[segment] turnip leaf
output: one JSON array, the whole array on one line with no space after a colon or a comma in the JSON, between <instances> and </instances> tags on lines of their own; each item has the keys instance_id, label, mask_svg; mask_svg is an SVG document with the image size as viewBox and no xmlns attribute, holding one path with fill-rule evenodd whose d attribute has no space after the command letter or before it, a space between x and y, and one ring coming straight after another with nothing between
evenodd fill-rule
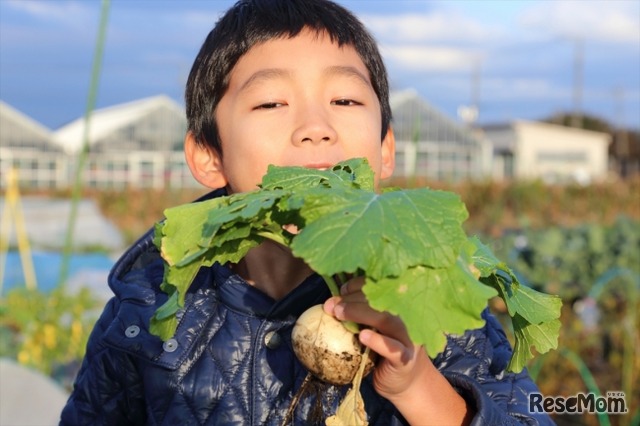
<instances>
[{"instance_id":1,"label":"turnip leaf","mask_svg":"<svg viewBox=\"0 0 640 426\"><path fill-rule=\"evenodd\" d=\"M559 315L562 304L561 300L558 296L542 293L521 284L511 276L507 276L499 271L494 274L481 280L497 289L502 299L504 300L510 315L513 317L517 314L530 323L534 324L538 324L556 319Z\"/></svg>"},{"instance_id":2,"label":"turnip leaf","mask_svg":"<svg viewBox=\"0 0 640 426\"><path fill-rule=\"evenodd\" d=\"M301 216L309 221L306 226L293 240L291 246L294 254L303 259L317 272L324 275L331 275L342 272L353 273L359 270L365 271L366 275L376 280L385 277L397 277L409 267L421 265L439 268L454 265L462 244L467 238L460 225L467 216L466 210L456 195L448 192L425 189L386 192L382 194L354 189L341 188L337 190L315 190L305 194L305 204L301 209Z\"/></svg>"},{"instance_id":3,"label":"turnip leaf","mask_svg":"<svg viewBox=\"0 0 640 426\"><path fill-rule=\"evenodd\" d=\"M285 189L289 191L295 191L299 189L305 190L311 188L321 186L333 188L344 187L353 187L368 190L373 190L374 175L372 170L365 159L352 159L339 163L330 170L312 169L301 167L282 167L270 166L267 173L264 177L261 184L261 188L270 190L275 189Z\"/></svg>"},{"instance_id":4,"label":"turnip leaf","mask_svg":"<svg viewBox=\"0 0 640 426\"><path fill-rule=\"evenodd\" d=\"M160 241L160 248L163 259L167 262L169 266L174 266L190 255L190 252L200 247L197 244L201 237L202 231L206 227L210 212L227 201L221 198L183 205L164 210L166 220L156 225L156 244Z\"/></svg>"},{"instance_id":5,"label":"turnip leaf","mask_svg":"<svg viewBox=\"0 0 640 426\"><path fill-rule=\"evenodd\" d=\"M557 341L561 324L558 318L550 321L539 324L532 324L517 314L512 318L514 330L515 341L513 354L508 366L508 371L520 372L526 364L533 356L530 348L534 345L539 353L544 353L552 349L557 349Z\"/></svg>"},{"instance_id":6,"label":"turnip leaf","mask_svg":"<svg viewBox=\"0 0 640 426\"><path fill-rule=\"evenodd\" d=\"M378 311L387 311L400 317L406 326L412 341L417 344L423 344L430 355L434 356L443 351L446 344L446 334L462 334L468 330L482 327L485 323L480 314L487 306L487 300L497 294L495 290L479 283L464 265L456 264L446 269L436 269L420 266L408 269L397 278L385 278L379 281L367 280L363 290L371 306Z\"/></svg>"},{"instance_id":7,"label":"turnip leaf","mask_svg":"<svg viewBox=\"0 0 640 426\"><path fill-rule=\"evenodd\" d=\"M516 341L509 369L519 372L532 356L530 348L543 352L556 347L561 303L557 297L539 293L519 283L515 274L476 238L467 238L461 225L467 217L467 210L456 194L424 188L407 190L388 189L378 193L374 191L374 174L364 159L354 159L340 163L328 170L270 166L261 184L261 189L167 209L165 220L157 225L154 240L165 262L164 280L161 287L170 297L151 319L151 332L166 340L172 336L177 326L176 313L183 308L186 293L200 268L219 263L237 263L254 247L269 239L291 248L293 254L303 259L314 271L326 277L348 273L366 276L364 293L373 308L399 315L405 324L413 341L424 345L432 357L445 348L447 334L460 334L483 325L481 314L490 298L498 294L505 302L513 323ZM299 232L288 232L292 224Z\"/></svg>"},{"instance_id":8,"label":"turnip leaf","mask_svg":"<svg viewBox=\"0 0 640 426\"><path fill-rule=\"evenodd\" d=\"M558 296L542 293L521 284L517 277L505 263L497 259L490 249L476 238L470 238L470 242L475 251L472 255L473 263L481 272L481 281L495 288L505 302L510 315L514 317L517 313L530 323L535 324L553 320L559 317L562 301Z\"/></svg>"}]
</instances>

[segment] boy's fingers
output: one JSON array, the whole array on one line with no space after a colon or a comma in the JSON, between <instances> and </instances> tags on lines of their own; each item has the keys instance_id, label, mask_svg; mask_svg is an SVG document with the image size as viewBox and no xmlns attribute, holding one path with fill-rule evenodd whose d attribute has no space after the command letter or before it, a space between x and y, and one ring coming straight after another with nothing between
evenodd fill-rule
<instances>
[{"instance_id":1,"label":"boy's fingers","mask_svg":"<svg viewBox=\"0 0 640 426\"><path fill-rule=\"evenodd\" d=\"M336 305L336 304L340 302L340 298L338 297L331 297L325 301L323 305L323 308L326 313L333 315L334 309Z\"/></svg>"},{"instance_id":2,"label":"boy's fingers","mask_svg":"<svg viewBox=\"0 0 640 426\"><path fill-rule=\"evenodd\" d=\"M400 318L385 312L380 312L375 310L370 307L365 295L361 290L365 283L364 277L358 277L348 281L341 286L341 297L332 297L325 302L324 307L325 311L333 315L338 319L352 321L375 329L379 331L380 335L389 337L405 347L411 347L413 344L409 338L408 333L404 324Z\"/></svg>"},{"instance_id":3,"label":"boy's fingers","mask_svg":"<svg viewBox=\"0 0 640 426\"><path fill-rule=\"evenodd\" d=\"M371 327L379 331L383 335L391 337L398 340L402 344L406 346L413 345L408 336L406 328L400 318L385 312L379 312L372 309L366 302L362 303L346 303L338 302L334 307L333 312L336 317L341 320L348 320Z\"/></svg>"},{"instance_id":4,"label":"boy's fingers","mask_svg":"<svg viewBox=\"0 0 640 426\"><path fill-rule=\"evenodd\" d=\"M368 305L368 302L365 295L361 292L356 292L358 293L352 293L340 296L340 300L344 303L360 303Z\"/></svg>"},{"instance_id":5,"label":"boy's fingers","mask_svg":"<svg viewBox=\"0 0 640 426\"><path fill-rule=\"evenodd\" d=\"M385 359L394 367L399 367L406 364L411 360L412 354L411 347L405 346L402 342L387 336L383 335L372 330L367 329L361 331L359 336L360 342Z\"/></svg>"},{"instance_id":6,"label":"boy's fingers","mask_svg":"<svg viewBox=\"0 0 640 426\"><path fill-rule=\"evenodd\" d=\"M341 295L346 295L358 292L360 292L365 283L364 277L356 277L346 282L341 286L340 291Z\"/></svg>"}]
</instances>

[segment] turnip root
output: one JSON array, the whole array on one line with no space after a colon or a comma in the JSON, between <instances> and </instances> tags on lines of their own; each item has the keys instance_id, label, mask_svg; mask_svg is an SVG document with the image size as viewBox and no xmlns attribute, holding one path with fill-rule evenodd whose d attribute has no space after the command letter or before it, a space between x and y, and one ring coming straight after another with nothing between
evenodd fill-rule
<instances>
[{"instance_id":1,"label":"turnip root","mask_svg":"<svg viewBox=\"0 0 640 426\"><path fill-rule=\"evenodd\" d=\"M294 352L302 364L317 377L326 382L336 385L344 385L352 382L358 370L363 356L362 346L359 342L356 335L346 329L341 322L325 312L322 305L315 305L303 313L297 321L292 331L292 339ZM373 361L368 357L365 368L365 376L373 367Z\"/></svg>"}]
</instances>

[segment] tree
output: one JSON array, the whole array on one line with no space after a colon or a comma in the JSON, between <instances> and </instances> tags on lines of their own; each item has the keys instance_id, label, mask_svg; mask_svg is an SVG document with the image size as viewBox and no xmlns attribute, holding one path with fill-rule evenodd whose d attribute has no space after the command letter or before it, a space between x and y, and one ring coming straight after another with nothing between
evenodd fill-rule
<instances>
[{"instance_id":1,"label":"tree","mask_svg":"<svg viewBox=\"0 0 640 426\"><path fill-rule=\"evenodd\" d=\"M612 134L615 128L615 127L605 120L595 116L586 114L582 114L579 121L581 124L580 128L582 129ZM574 114L565 112L561 112L542 120L544 122L561 125L568 127L573 127L572 125L574 121Z\"/></svg>"}]
</instances>

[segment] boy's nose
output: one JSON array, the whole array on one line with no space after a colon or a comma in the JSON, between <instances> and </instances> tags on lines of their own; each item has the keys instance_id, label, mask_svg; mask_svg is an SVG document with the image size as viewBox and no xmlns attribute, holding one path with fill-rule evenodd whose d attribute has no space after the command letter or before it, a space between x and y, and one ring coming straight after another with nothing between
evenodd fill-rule
<instances>
[{"instance_id":1,"label":"boy's nose","mask_svg":"<svg viewBox=\"0 0 640 426\"><path fill-rule=\"evenodd\" d=\"M327 118L323 113L319 112L311 113L310 111L302 116L298 126L292 136L292 142L296 145L308 144L333 143L337 140L337 134Z\"/></svg>"}]
</instances>

